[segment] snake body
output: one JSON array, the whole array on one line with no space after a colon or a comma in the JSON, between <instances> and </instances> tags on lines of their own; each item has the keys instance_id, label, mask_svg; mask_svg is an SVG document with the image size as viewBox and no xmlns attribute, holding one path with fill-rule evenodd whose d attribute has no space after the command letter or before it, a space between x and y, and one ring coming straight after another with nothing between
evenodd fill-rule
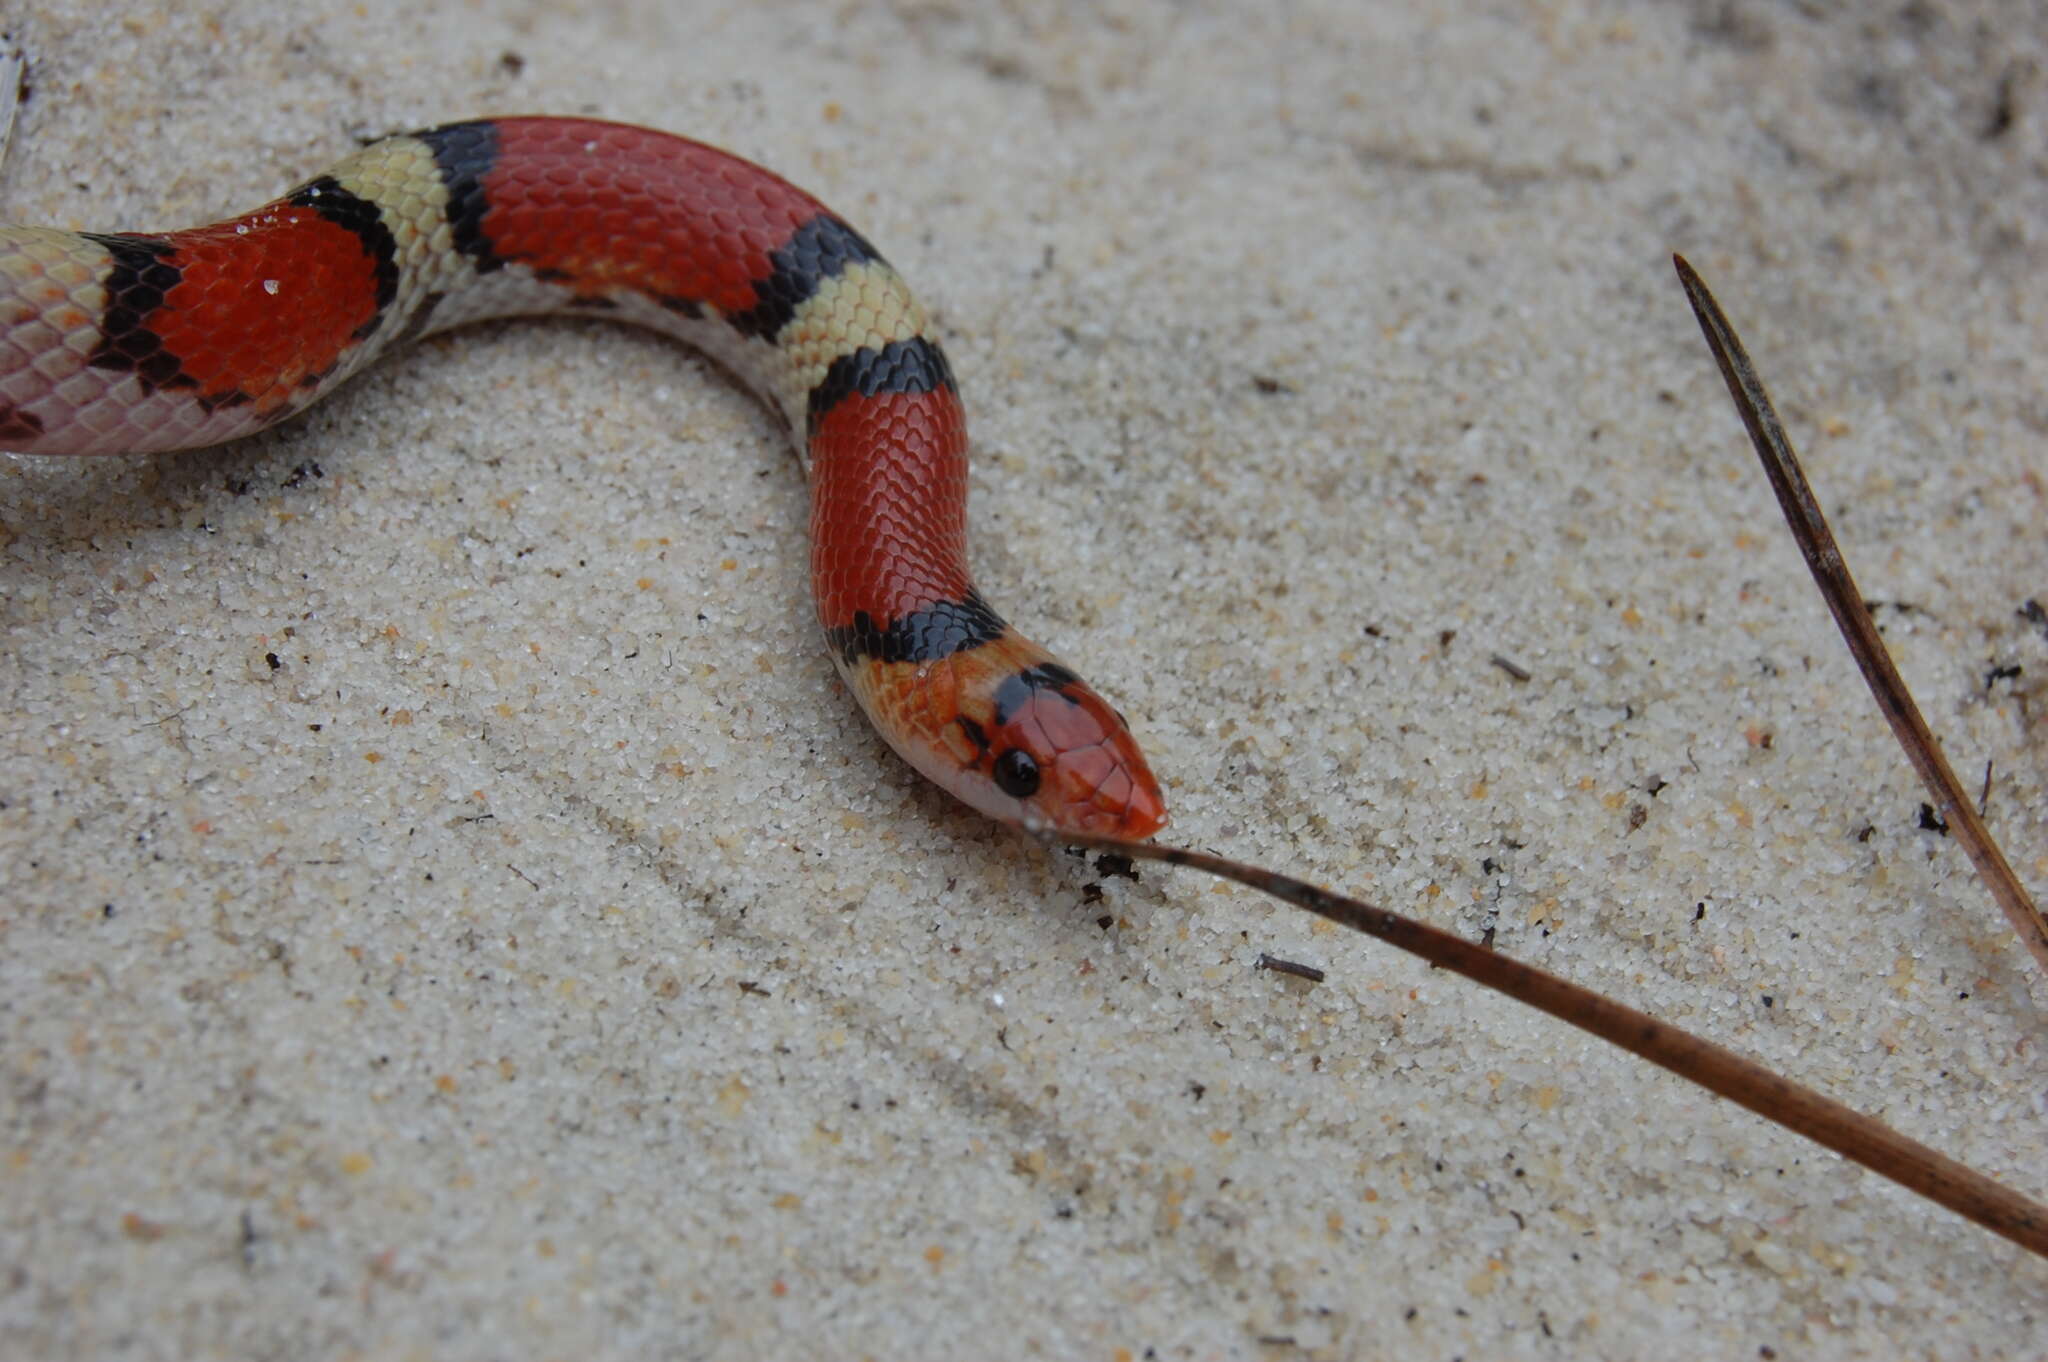
<instances>
[{"instance_id":1,"label":"snake body","mask_svg":"<svg viewBox=\"0 0 2048 1362\"><path fill-rule=\"evenodd\" d=\"M875 248L816 200L765 169L707 145L648 129L582 119L528 117L462 122L374 142L271 204L215 225L157 235L0 227L0 448L42 454L148 453L207 446L256 432L302 411L374 359L418 337L482 318L539 313L597 314L654 328L697 346L737 374L784 418L804 458L811 489L811 567L816 610L836 666L877 730L915 768L984 814L1033 829L1140 838L1165 822L1161 793L1121 715L1072 671L1005 623L972 585L966 559L967 434L953 374L919 304Z\"/></svg>"}]
</instances>

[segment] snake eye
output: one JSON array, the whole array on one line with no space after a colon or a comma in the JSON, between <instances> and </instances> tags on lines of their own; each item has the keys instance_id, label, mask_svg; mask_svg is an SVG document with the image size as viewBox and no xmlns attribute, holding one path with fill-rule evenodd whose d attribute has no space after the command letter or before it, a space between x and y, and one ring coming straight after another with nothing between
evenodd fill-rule
<instances>
[{"instance_id":1,"label":"snake eye","mask_svg":"<svg viewBox=\"0 0 2048 1362\"><path fill-rule=\"evenodd\" d=\"M1022 748L1009 748L994 763L993 774L995 782L1004 793L1019 799L1028 798L1038 790L1041 780L1041 773L1037 762Z\"/></svg>"}]
</instances>

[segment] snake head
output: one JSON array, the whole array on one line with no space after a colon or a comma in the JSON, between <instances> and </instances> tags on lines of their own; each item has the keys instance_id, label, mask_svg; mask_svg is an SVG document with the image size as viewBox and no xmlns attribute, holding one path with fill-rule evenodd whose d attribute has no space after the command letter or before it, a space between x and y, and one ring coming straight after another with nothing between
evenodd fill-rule
<instances>
[{"instance_id":1,"label":"snake head","mask_svg":"<svg viewBox=\"0 0 2048 1362\"><path fill-rule=\"evenodd\" d=\"M932 740L898 748L920 771L983 814L1035 833L1075 833L1135 840L1150 836L1166 823L1165 799L1122 715L1071 670L1010 630L1004 636L933 667L919 688L920 713L909 723Z\"/></svg>"},{"instance_id":2,"label":"snake head","mask_svg":"<svg viewBox=\"0 0 2048 1362\"><path fill-rule=\"evenodd\" d=\"M998 684L993 695L992 724L986 729L988 778L999 794L1022 807L1013 819L1030 830L1074 831L1136 840L1149 836L1166 822L1165 800L1121 714L1064 665L1048 659L1010 674Z\"/></svg>"}]
</instances>

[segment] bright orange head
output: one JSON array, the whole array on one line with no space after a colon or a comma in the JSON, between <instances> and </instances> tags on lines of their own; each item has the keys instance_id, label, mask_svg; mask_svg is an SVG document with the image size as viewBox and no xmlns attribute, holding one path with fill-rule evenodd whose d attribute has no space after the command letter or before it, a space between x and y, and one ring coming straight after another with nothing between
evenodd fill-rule
<instances>
[{"instance_id":1,"label":"bright orange head","mask_svg":"<svg viewBox=\"0 0 2048 1362\"><path fill-rule=\"evenodd\" d=\"M1033 830L1071 831L1136 840L1150 836L1167 821L1163 796L1122 716L1066 667L1049 660L1012 674L995 688L993 723L987 728L989 778L999 792L1022 806L1014 820Z\"/></svg>"},{"instance_id":2,"label":"bright orange head","mask_svg":"<svg viewBox=\"0 0 2048 1362\"><path fill-rule=\"evenodd\" d=\"M949 698L937 716L937 743L902 750L925 774L972 807L996 819L1035 832L1069 832L1136 840L1148 837L1166 823L1165 801L1146 761L1121 715L1073 672L1012 632L990 645L949 659L950 677L934 689Z\"/></svg>"}]
</instances>

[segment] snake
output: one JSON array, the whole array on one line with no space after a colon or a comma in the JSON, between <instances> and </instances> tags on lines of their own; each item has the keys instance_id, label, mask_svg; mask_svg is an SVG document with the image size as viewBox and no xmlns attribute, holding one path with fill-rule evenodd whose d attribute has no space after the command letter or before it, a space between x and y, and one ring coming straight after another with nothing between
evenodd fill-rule
<instances>
[{"instance_id":1,"label":"snake","mask_svg":"<svg viewBox=\"0 0 2048 1362\"><path fill-rule=\"evenodd\" d=\"M1145 840L1166 823L1165 800L1123 716L1069 668L1001 620L971 582L966 555L967 431L954 375L919 303L869 241L801 189L733 154L660 131L587 119L526 117L459 122L374 142L269 205L211 226L154 235L0 226L0 448L28 454L142 454L210 446L261 431L304 410L376 358L425 335L486 318L551 313L599 315L652 328L697 347L758 393L790 430L811 486L811 580L817 615L836 668L880 735L916 769L979 812L1038 834L1234 879L1504 992L1726 1096L2040 1253L2048 1253L2048 1212L1977 1173L1728 1051L1460 937L1273 871Z\"/></svg>"},{"instance_id":2,"label":"snake","mask_svg":"<svg viewBox=\"0 0 2048 1362\"><path fill-rule=\"evenodd\" d=\"M373 361L427 335L479 320L531 314L594 315L651 328L697 348L755 392L788 428L809 482L811 593L833 664L880 736L916 770L985 816L1035 832L1142 840L1166 822L1162 792L1122 714L1070 668L1008 624L973 585L967 558L968 431L955 377L924 310L878 250L815 198L765 168L710 145L652 129L589 119L532 115L458 122L374 141L271 203L212 225L159 234L0 227L0 450L53 455L147 454L206 447L260 432L303 411Z\"/></svg>"}]
</instances>

